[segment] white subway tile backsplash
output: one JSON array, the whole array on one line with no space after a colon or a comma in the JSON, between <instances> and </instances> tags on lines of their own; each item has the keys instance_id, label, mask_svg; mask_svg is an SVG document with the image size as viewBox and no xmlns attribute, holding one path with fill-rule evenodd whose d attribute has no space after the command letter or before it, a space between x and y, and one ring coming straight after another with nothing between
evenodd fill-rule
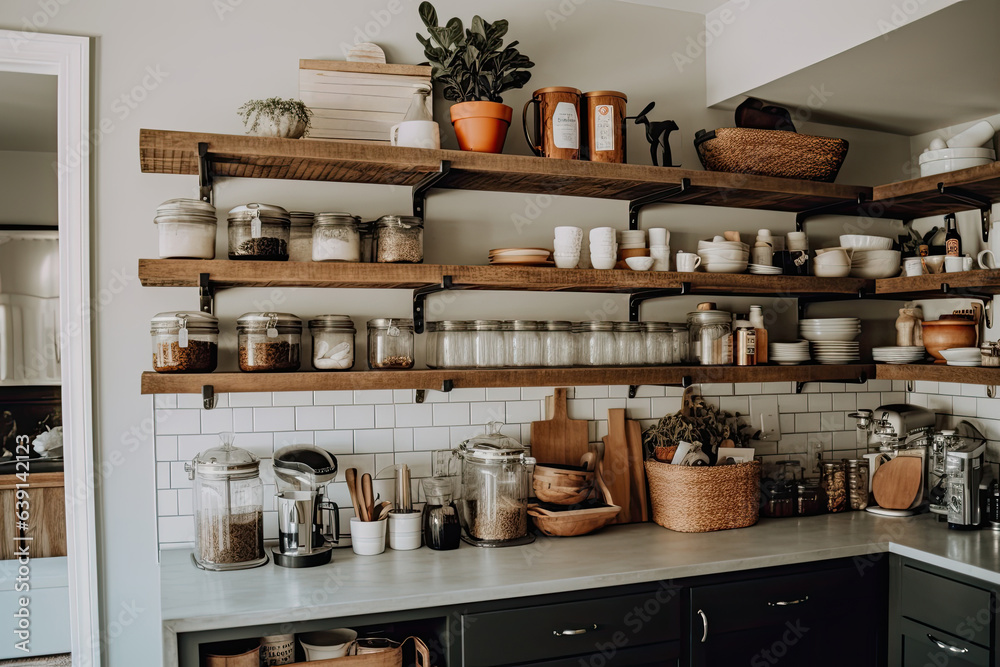
<instances>
[{"instance_id":1,"label":"white subway tile backsplash","mask_svg":"<svg viewBox=\"0 0 1000 667\"><path fill-rule=\"evenodd\" d=\"M172 488L183 489L192 487L192 483L185 468L185 461L169 462L169 475L170 481L169 485L162 488Z\"/></svg>"},{"instance_id":2,"label":"white subway tile backsplash","mask_svg":"<svg viewBox=\"0 0 1000 667\"><path fill-rule=\"evenodd\" d=\"M867 385L867 391L872 392L886 392L892 390L892 384L891 380L868 380Z\"/></svg>"},{"instance_id":3,"label":"white subway tile backsplash","mask_svg":"<svg viewBox=\"0 0 1000 667\"><path fill-rule=\"evenodd\" d=\"M335 409L335 427L338 429L346 429L353 430L374 428L374 405L358 405L356 406L337 406Z\"/></svg>"},{"instance_id":4,"label":"white subway tile backsplash","mask_svg":"<svg viewBox=\"0 0 1000 667\"><path fill-rule=\"evenodd\" d=\"M953 397L948 395L938 394L926 394L926 407L931 410L943 414L951 414L953 410Z\"/></svg>"},{"instance_id":5,"label":"white subway tile backsplash","mask_svg":"<svg viewBox=\"0 0 1000 667\"><path fill-rule=\"evenodd\" d=\"M177 403L176 407L182 409L200 409L203 407L201 395L197 394L179 394L177 397Z\"/></svg>"},{"instance_id":6,"label":"white subway tile backsplash","mask_svg":"<svg viewBox=\"0 0 1000 667\"><path fill-rule=\"evenodd\" d=\"M836 393L832 395L832 410L849 411L854 411L857 407L856 398L856 394L852 392Z\"/></svg>"},{"instance_id":7,"label":"white subway tile backsplash","mask_svg":"<svg viewBox=\"0 0 1000 667\"><path fill-rule=\"evenodd\" d=\"M158 394L154 396L154 408L159 409L168 409L177 407L177 394Z\"/></svg>"},{"instance_id":8,"label":"white subway tile backsplash","mask_svg":"<svg viewBox=\"0 0 1000 667\"><path fill-rule=\"evenodd\" d=\"M787 413L785 414L779 414L779 427L782 434L795 433L795 413Z\"/></svg>"},{"instance_id":9,"label":"white subway tile backsplash","mask_svg":"<svg viewBox=\"0 0 1000 667\"><path fill-rule=\"evenodd\" d=\"M449 403L445 404L435 404L433 407L433 420L434 426L451 426L468 425L470 422L470 407L468 403Z\"/></svg>"},{"instance_id":10,"label":"white subway tile backsplash","mask_svg":"<svg viewBox=\"0 0 1000 667\"><path fill-rule=\"evenodd\" d=\"M627 407L627 398L609 398L607 399L594 399L594 405L595 419L604 420L608 420L608 411L611 409L619 409Z\"/></svg>"},{"instance_id":11,"label":"white subway tile backsplash","mask_svg":"<svg viewBox=\"0 0 1000 667\"><path fill-rule=\"evenodd\" d=\"M491 401L515 401L520 400L521 394L521 389L517 387L502 387L498 388L487 388L486 393L486 400Z\"/></svg>"},{"instance_id":12,"label":"white subway tile backsplash","mask_svg":"<svg viewBox=\"0 0 1000 667\"><path fill-rule=\"evenodd\" d=\"M253 408L232 408L233 431L237 433L242 432L251 432L254 430L253 415Z\"/></svg>"},{"instance_id":13,"label":"white subway tile backsplash","mask_svg":"<svg viewBox=\"0 0 1000 667\"><path fill-rule=\"evenodd\" d=\"M393 451L393 430L389 429L363 429L354 431L354 449L356 454L385 453L389 453Z\"/></svg>"},{"instance_id":14,"label":"white subway tile backsplash","mask_svg":"<svg viewBox=\"0 0 1000 667\"><path fill-rule=\"evenodd\" d=\"M216 447L221 443L218 435L208 434L203 435L183 435L177 437L177 460L184 461L190 461L203 451ZM242 437L238 437L239 443L237 446L242 446Z\"/></svg>"},{"instance_id":15,"label":"white subway tile backsplash","mask_svg":"<svg viewBox=\"0 0 1000 667\"><path fill-rule=\"evenodd\" d=\"M169 461L157 461L156 466L156 484L158 489L171 488L171 471L172 463Z\"/></svg>"},{"instance_id":16,"label":"white subway tile backsplash","mask_svg":"<svg viewBox=\"0 0 1000 667\"><path fill-rule=\"evenodd\" d=\"M433 405L424 403L425 404L411 403L412 404L395 405L395 421L397 426L404 427L410 427L433 426Z\"/></svg>"},{"instance_id":17,"label":"white subway tile backsplash","mask_svg":"<svg viewBox=\"0 0 1000 667\"><path fill-rule=\"evenodd\" d=\"M414 390L393 390L393 402L398 405L399 404L410 403L414 401Z\"/></svg>"},{"instance_id":18,"label":"white subway tile backsplash","mask_svg":"<svg viewBox=\"0 0 1000 667\"><path fill-rule=\"evenodd\" d=\"M413 430L410 428L393 428L394 451L413 451Z\"/></svg>"},{"instance_id":19,"label":"white subway tile backsplash","mask_svg":"<svg viewBox=\"0 0 1000 667\"><path fill-rule=\"evenodd\" d=\"M940 382L938 385L938 389L936 393L943 395L961 395L962 393L963 384L957 383Z\"/></svg>"},{"instance_id":20,"label":"white subway tile backsplash","mask_svg":"<svg viewBox=\"0 0 1000 667\"><path fill-rule=\"evenodd\" d=\"M178 460L177 447L177 440L178 436L161 436L157 435L155 439L155 456L157 461L174 460Z\"/></svg>"},{"instance_id":21,"label":"white subway tile backsplash","mask_svg":"<svg viewBox=\"0 0 1000 667\"><path fill-rule=\"evenodd\" d=\"M778 396L779 413L793 413L806 412L808 409L808 396L800 394L785 394Z\"/></svg>"},{"instance_id":22,"label":"white subway tile backsplash","mask_svg":"<svg viewBox=\"0 0 1000 667\"><path fill-rule=\"evenodd\" d=\"M882 404L880 393L875 392L856 393L857 401L857 409L863 409L874 410Z\"/></svg>"},{"instance_id":23,"label":"white subway tile backsplash","mask_svg":"<svg viewBox=\"0 0 1000 667\"><path fill-rule=\"evenodd\" d=\"M608 386L602 385L597 386L578 386L574 388L575 392L575 398L579 399L592 398L606 398L609 396L608 391L609 390Z\"/></svg>"},{"instance_id":24,"label":"white subway tile backsplash","mask_svg":"<svg viewBox=\"0 0 1000 667\"><path fill-rule=\"evenodd\" d=\"M375 405L375 424L376 428L393 428L395 425L395 405Z\"/></svg>"},{"instance_id":25,"label":"white subway tile backsplash","mask_svg":"<svg viewBox=\"0 0 1000 667\"><path fill-rule=\"evenodd\" d=\"M233 413L232 409L224 408L217 408L210 410L200 410L201 418L201 433L216 433L229 432L233 431Z\"/></svg>"},{"instance_id":26,"label":"white subway tile backsplash","mask_svg":"<svg viewBox=\"0 0 1000 667\"><path fill-rule=\"evenodd\" d=\"M818 431L820 428L821 419L820 414L812 413L797 413L795 416L795 429L797 433L801 433L814 431Z\"/></svg>"},{"instance_id":27,"label":"white subway tile backsplash","mask_svg":"<svg viewBox=\"0 0 1000 667\"><path fill-rule=\"evenodd\" d=\"M807 408L809 412L829 412L833 410L832 394L821 394L810 394L807 398Z\"/></svg>"},{"instance_id":28,"label":"white subway tile backsplash","mask_svg":"<svg viewBox=\"0 0 1000 667\"><path fill-rule=\"evenodd\" d=\"M267 431L281 431L294 430L296 427L295 419L296 413L296 409L292 407L267 407L267 408L254 408L254 432Z\"/></svg>"},{"instance_id":29,"label":"white subway tile backsplash","mask_svg":"<svg viewBox=\"0 0 1000 667\"><path fill-rule=\"evenodd\" d=\"M939 393L939 387L937 382L921 381L916 381L914 384L914 392L933 394Z\"/></svg>"},{"instance_id":30,"label":"white subway tile backsplash","mask_svg":"<svg viewBox=\"0 0 1000 667\"><path fill-rule=\"evenodd\" d=\"M486 424L492 421L506 422L506 403L497 401L486 402L470 403L470 424L477 425L481 425Z\"/></svg>"},{"instance_id":31,"label":"white subway tile backsplash","mask_svg":"<svg viewBox=\"0 0 1000 667\"><path fill-rule=\"evenodd\" d=\"M952 399L952 409L951 414L958 416L965 416L976 417L978 408L977 399L972 397L954 396Z\"/></svg>"},{"instance_id":32,"label":"white subway tile backsplash","mask_svg":"<svg viewBox=\"0 0 1000 667\"><path fill-rule=\"evenodd\" d=\"M272 395L272 405L278 407L285 407L290 406L294 407L303 406L309 406L313 404L313 391L291 391L287 392L277 392Z\"/></svg>"},{"instance_id":33,"label":"white subway tile backsplash","mask_svg":"<svg viewBox=\"0 0 1000 667\"><path fill-rule=\"evenodd\" d=\"M762 383L739 383L734 385L734 393L737 395L758 395L762 393Z\"/></svg>"},{"instance_id":34,"label":"white subway tile backsplash","mask_svg":"<svg viewBox=\"0 0 1000 667\"><path fill-rule=\"evenodd\" d=\"M313 394L313 399L312 403L315 405L353 405L353 391L315 391Z\"/></svg>"},{"instance_id":35,"label":"white subway tile backsplash","mask_svg":"<svg viewBox=\"0 0 1000 667\"><path fill-rule=\"evenodd\" d=\"M272 393L266 392L245 392L241 393L232 393L229 398L230 407L267 407L272 405Z\"/></svg>"},{"instance_id":36,"label":"white subway tile backsplash","mask_svg":"<svg viewBox=\"0 0 1000 667\"><path fill-rule=\"evenodd\" d=\"M766 382L762 384L762 394L785 394L794 391L793 383L787 382Z\"/></svg>"},{"instance_id":37,"label":"white subway tile backsplash","mask_svg":"<svg viewBox=\"0 0 1000 667\"><path fill-rule=\"evenodd\" d=\"M193 489L175 489L177 500L177 509L179 515L193 515Z\"/></svg>"},{"instance_id":38,"label":"white subway tile backsplash","mask_svg":"<svg viewBox=\"0 0 1000 667\"><path fill-rule=\"evenodd\" d=\"M417 478L430 477L432 474L432 461L430 452L405 452L395 454L394 460L396 464L405 464L409 466L411 470L411 478Z\"/></svg>"},{"instance_id":39,"label":"white subway tile backsplash","mask_svg":"<svg viewBox=\"0 0 1000 667\"><path fill-rule=\"evenodd\" d=\"M443 449L451 449L454 445L450 439L450 430L446 427L424 427L424 428L413 428L413 447L414 451L423 451Z\"/></svg>"},{"instance_id":40,"label":"white subway tile backsplash","mask_svg":"<svg viewBox=\"0 0 1000 667\"><path fill-rule=\"evenodd\" d=\"M658 419L669 414L673 414L679 411L682 405L682 398L679 396L669 396L662 398L654 398L650 399L651 411L653 418Z\"/></svg>"},{"instance_id":41,"label":"white subway tile backsplash","mask_svg":"<svg viewBox=\"0 0 1000 667\"><path fill-rule=\"evenodd\" d=\"M967 384L962 386L962 395L980 398L987 398L986 388L987 389L985 385L977 385Z\"/></svg>"},{"instance_id":42,"label":"white subway tile backsplash","mask_svg":"<svg viewBox=\"0 0 1000 667\"><path fill-rule=\"evenodd\" d=\"M294 408L295 412L295 429L300 430L326 430L334 428L334 408L331 406L306 406Z\"/></svg>"},{"instance_id":43,"label":"white subway tile backsplash","mask_svg":"<svg viewBox=\"0 0 1000 667\"><path fill-rule=\"evenodd\" d=\"M627 419L635 420L642 419L647 419L652 417L651 410L651 398L628 398L626 401L626 413Z\"/></svg>"},{"instance_id":44,"label":"white subway tile backsplash","mask_svg":"<svg viewBox=\"0 0 1000 667\"><path fill-rule=\"evenodd\" d=\"M734 395L733 384L725 383L705 383L700 385L700 389L703 396L721 396Z\"/></svg>"},{"instance_id":45,"label":"white subway tile backsplash","mask_svg":"<svg viewBox=\"0 0 1000 667\"><path fill-rule=\"evenodd\" d=\"M235 444L240 447L250 451L259 457L268 459L272 456L274 447L274 433L268 432L255 432L238 435Z\"/></svg>"},{"instance_id":46,"label":"white subway tile backsplash","mask_svg":"<svg viewBox=\"0 0 1000 667\"><path fill-rule=\"evenodd\" d=\"M393 401L393 390L354 390L353 402L357 405L378 404L391 404Z\"/></svg>"},{"instance_id":47,"label":"white subway tile backsplash","mask_svg":"<svg viewBox=\"0 0 1000 667\"><path fill-rule=\"evenodd\" d=\"M629 387L626 385L612 385L608 387L608 394L609 398L628 398Z\"/></svg>"},{"instance_id":48,"label":"white subway tile backsplash","mask_svg":"<svg viewBox=\"0 0 1000 667\"><path fill-rule=\"evenodd\" d=\"M469 403L486 401L486 388L460 388L454 389L449 393L449 401L457 403L461 402L465 402Z\"/></svg>"},{"instance_id":49,"label":"white subway tile backsplash","mask_svg":"<svg viewBox=\"0 0 1000 667\"><path fill-rule=\"evenodd\" d=\"M517 423L529 423L533 421L539 421L543 419L542 412L542 402L538 400L520 400L518 401L508 401L506 405L506 414L507 418L506 423L512 424ZM624 407L624 399L621 406Z\"/></svg>"},{"instance_id":50,"label":"white subway tile backsplash","mask_svg":"<svg viewBox=\"0 0 1000 667\"><path fill-rule=\"evenodd\" d=\"M294 445L309 445L314 444L314 433L311 431L293 431L289 432L277 432L272 434L273 438L273 448L275 451L283 447Z\"/></svg>"},{"instance_id":51,"label":"white subway tile backsplash","mask_svg":"<svg viewBox=\"0 0 1000 667\"><path fill-rule=\"evenodd\" d=\"M157 491L157 510L159 516L173 516L178 514L178 490L172 489L162 489Z\"/></svg>"},{"instance_id":52,"label":"white subway tile backsplash","mask_svg":"<svg viewBox=\"0 0 1000 667\"><path fill-rule=\"evenodd\" d=\"M594 399L572 399L567 402L567 410L569 419L582 420L590 420L594 418Z\"/></svg>"},{"instance_id":53,"label":"white subway tile backsplash","mask_svg":"<svg viewBox=\"0 0 1000 667\"><path fill-rule=\"evenodd\" d=\"M201 430L201 423L199 411L195 410L171 409L155 410L155 416L156 434L162 435L200 434Z\"/></svg>"},{"instance_id":54,"label":"white subway tile backsplash","mask_svg":"<svg viewBox=\"0 0 1000 667\"><path fill-rule=\"evenodd\" d=\"M158 521L158 533L160 542L193 542L194 538L194 522L191 516L161 516Z\"/></svg>"},{"instance_id":55,"label":"white subway tile backsplash","mask_svg":"<svg viewBox=\"0 0 1000 667\"><path fill-rule=\"evenodd\" d=\"M722 397L716 402L720 410L733 414L739 413L740 415L745 417L749 415L750 409L748 396L732 396L730 397Z\"/></svg>"},{"instance_id":56,"label":"white subway tile backsplash","mask_svg":"<svg viewBox=\"0 0 1000 667\"><path fill-rule=\"evenodd\" d=\"M646 398L661 397L665 395L665 387L657 385L641 385L637 387L636 394L636 398Z\"/></svg>"},{"instance_id":57,"label":"white subway tile backsplash","mask_svg":"<svg viewBox=\"0 0 1000 667\"><path fill-rule=\"evenodd\" d=\"M316 431L314 434L314 442L315 446L325 449L336 455L347 454L353 453L354 433L352 430L330 430L328 431Z\"/></svg>"}]
</instances>

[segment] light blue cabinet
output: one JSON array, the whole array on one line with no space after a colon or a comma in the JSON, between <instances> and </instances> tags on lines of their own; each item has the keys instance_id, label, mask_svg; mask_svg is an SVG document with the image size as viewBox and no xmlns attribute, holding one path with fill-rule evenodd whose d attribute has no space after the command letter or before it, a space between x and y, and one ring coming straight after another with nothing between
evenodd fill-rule
<instances>
[{"instance_id":1,"label":"light blue cabinet","mask_svg":"<svg viewBox=\"0 0 1000 667\"><path fill-rule=\"evenodd\" d=\"M15 561L0 561L0 620L0 633L7 638L13 638L17 620L14 615L20 607L20 598L28 597L30 639L28 654L15 648L16 639L0 642L0 660L68 653L70 649L69 598L66 558L31 559L30 566L30 590L26 592L16 592L19 562Z\"/></svg>"}]
</instances>

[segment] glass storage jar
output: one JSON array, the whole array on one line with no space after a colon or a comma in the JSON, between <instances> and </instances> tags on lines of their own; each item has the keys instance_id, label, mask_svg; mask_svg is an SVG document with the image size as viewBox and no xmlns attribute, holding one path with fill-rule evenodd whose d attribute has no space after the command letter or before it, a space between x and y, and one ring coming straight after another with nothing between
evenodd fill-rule
<instances>
[{"instance_id":1,"label":"glass storage jar","mask_svg":"<svg viewBox=\"0 0 1000 667\"><path fill-rule=\"evenodd\" d=\"M643 322L645 333L645 364L652 366L661 366L675 363L673 355L673 336L669 324L664 322Z\"/></svg>"},{"instance_id":2,"label":"glass storage jar","mask_svg":"<svg viewBox=\"0 0 1000 667\"><path fill-rule=\"evenodd\" d=\"M430 321L425 322L424 341L425 339L425 363L428 368L435 369L439 368L437 356L438 342L438 322Z\"/></svg>"},{"instance_id":3,"label":"glass storage jar","mask_svg":"<svg viewBox=\"0 0 1000 667\"><path fill-rule=\"evenodd\" d=\"M290 214L290 238L288 247L289 261L300 262L308 262L313 260L313 225L315 218L315 214L311 212L293 211Z\"/></svg>"},{"instance_id":4,"label":"glass storage jar","mask_svg":"<svg viewBox=\"0 0 1000 667\"><path fill-rule=\"evenodd\" d=\"M218 319L211 315L199 312L158 313L151 321L151 332L153 347L153 369L159 373L210 372L216 370L218 358L218 338L219 330Z\"/></svg>"},{"instance_id":5,"label":"glass storage jar","mask_svg":"<svg viewBox=\"0 0 1000 667\"><path fill-rule=\"evenodd\" d=\"M374 248L374 231L375 221L358 221L358 227L360 242L360 261L364 263L369 263L374 262L374 258L373 254Z\"/></svg>"},{"instance_id":6,"label":"glass storage jar","mask_svg":"<svg viewBox=\"0 0 1000 667\"><path fill-rule=\"evenodd\" d=\"M807 481L799 484L797 488L797 514L801 516L809 516L827 513L827 495L822 485L814 481Z\"/></svg>"},{"instance_id":7,"label":"glass storage jar","mask_svg":"<svg viewBox=\"0 0 1000 667\"><path fill-rule=\"evenodd\" d=\"M413 321L409 319L399 319L379 318L370 320L367 324L368 334L368 364L370 369L377 370L400 370L411 369L414 365L414 336Z\"/></svg>"},{"instance_id":8,"label":"glass storage jar","mask_svg":"<svg viewBox=\"0 0 1000 667\"><path fill-rule=\"evenodd\" d=\"M827 508L830 513L843 512L847 507L846 467L843 461L821 461L820 465L822 486L827 495Z\"/></svg>"},{"instance_id":9,"label":"glass storage jar","mask_svg":"<svg viewBox=\"0 0 1000 667\"><path fill-rule=\"evenodd\" d=\"M159 257L164 258L215 259L217 227L216 209L212 204L195 199L176 198L164 202L158 207L154 221L158 228L159 246Z\"/></svg>"},{"instance_id":10,"label":"glass storage jar","mask_svg":"<svg viewBox=\"0 0 1000 667\"><path fill-rule=\"evenodd\" d=\"M469 322L461 321L446 321L438 322L436 337L435 358L439 368L471 368L475 366L474 347L473 343L474 333L470 332Z\"/></svg>"},{"instance_id":11,"label":"glass storage jar","mask_svg":"<svg viewBox=\"0 0 1000 667\"><path fill-rule=\"evenodd\" d=\"M761 492L762 496L761 509L761 515L767 517L778 518L794 516L796 512L797 490L797 484L788 482L768 479L762 481Z\"/></svg>"},{"instance_id":12,"label":"glass storage jar","mask_svg":"<svg viewBox=\"0 0 1000 667\"><path fill-rule=\"evenodd\" d=\"M350 370L355 364L355 341L356 329L350 317L345 315L322 315L309 321L309 327L312 337L313 344L312 365L316 370Z\"/></svg>"},{"instance_id":13,"label":"glass storage jar","mask_svg":"<svg viewBox=\"0 0 1000 667\"><path fill-rule=\"evenodd\" d=\"M867 508L869 501L869 463L867 459L848 459L846 463L846 470L849 504L851 510L863 510Z\"/></svg>"},{"instance_id":14,"label":"glass storage jar","mask_svg":"<svg viewBox=\"0 0 1000 667\"><path fill-rule=\"evenodd\" d=\"M456 549L460 546L461 536L461 527L457 508L453 499L453 491L451 479L443 477L433 477L422 480L422 485L426 501L423 509L422 524L424 542L431 550L449 550Z\"/></svg>"},{"instance_id":15,"label":"glass storage jar","mask_svg":"<svg viewBox=\"0 0 1000 667\"><path fill-rule=\"evenodd\" d=\"M288 260L288 245L290 237L290 215L285 209L274 205L253 203L233 208L229 211L228 222L229 260L266 260L283 261Z\"/></svg>"},{"instance_id":16,"label":"glass storage jar","mask_svg":"<svg viewBox=\"0 0 1000 667\"><path fill-rule=\"evenodd\" d=\"M501 368L505 365L506 350L504 334L501 328L501 322L497 320L474 320L472 324L474 339L473 345L474 363L476 368Z\"/></svg>"},{"instance_id":17,"label":"glass storage jar","mask_svg":"<svg viewBox=\"0 0 1000 667\"><path fill-rule=\"evenodd\" d=\"M546 321L539 323L541 331L540 335L542 339L542 365L546 367L572 367L575 362L575 355L574 338L571 321Z\"/></svg>"},{"instance_id":18,"label":"glass storage jar","mask_svg":"<svg viewBox=\"0 0 1000 667\"><path fill-rule=\"evenodd\" d=\"M501 363L501 367L513 367L513 321L500 321L499 327L504 343L504 347L503 358Z\"/></svg>"},{"instance_id":19,"label":"glass storage jar","mask_svg":"<svg viewBox=\"0 0 1000 667\"><path fill-rule=\"evenodd\" d=\"M617 364L617 345L614 330L614 323L607 321L586 321L579 323L580 331L577 337L578 365L585 366L612 366Z\"/></svg>"},{"instance_id":20,"label":"glass storage jar","mask_svg":"<svg viewBox=\"0 0 1000 667\"><path fill-rule=\"evenodd\" d=\"M732 347L731 334L732 316L729 312L717 310L712 302L699 303L697 310L689 313L687 319L689 338L689 363L704 365L720 365L732 363ZM711 327L706 335L701 331L706 327ZM703 344L708 352L703 355Z\"/></svg>"},{"instance_id":21,"label":"glass storage jar","mask_svg":"<svg viewBox=\"0 0 1000 667\"><path fill-rule=\"evenodd\" d=\"M671 333L672 345L672 363L677 364L690 363L689 340L689 334L687 324L681 324L671 323L669 325Z\"/></svg>"},{"instance_id":22,"label":"glass storage jar","mask_svg":"<svg viewBox=\"0 0 1000 667\"><path fill-rule=\"evenodd\" d=\"M382 263L423 263L423 220L417 217L407 216L383 216L375 222L374 248L375 261Z\"/></svg>"},{"instance_id":23,"label":"glass storage jar","mask_svg":"<svg viewBox=\"0 0 1000 667\"><path fill-rule=\"evenodd\" d=\"M516 320L511 323L512 327L511 346L511 366L518 367L541 367L542 355L541 340L536 322L528 320Z\"/></svg>"},{"instance_id":24,"label":"glass storage jar","mask_svg":"<svg viewBox=\"0 0 1000 667\"><path fill-rule=\"evenodd\" d=\"M192 555L198 567L209 570L235 570L257 567L268 562L263 543L263 484L259 474L260 461L253 453L233 446L235 436L231 433L221 433L222 444L199 454L183 467L193 482L192 498L195 526L195 547Z\"/></svg>"},{"instance_id":25,"label":"glass storage jar","mask_svg":"<svg viewBox=\"0 0 1000 667\"><path fill-rule=\"evenodd\" d=\"M312 261L347 262L359 262L361 258L361 244L358 226L358 218L347 213L317 213L313 228Z\"/></svg>"},{"instance_id":26,"label":"glass storage jar","mask_svg":"<svg viewBox=\"0 0 1000 667\"><path fill-rule=\"evenodd\" d=\"M616 354L617 366L638 366L645 365L646 359L646 348L643 325L637 322L617 322L613 325L617 351Z\"/></svg>"},{"instance_id":27,"label":"glass storage jar","mask_svg":"<svg viewBox=\"0 0 1000 667\"><path fill-rule=\"evenodd\" d=\"M285 313L246 313L237 319L237 326L240 370L246 372L293 371L299 370L302 325L302 321L294 315Z\"/></svg>"}]
</instances>

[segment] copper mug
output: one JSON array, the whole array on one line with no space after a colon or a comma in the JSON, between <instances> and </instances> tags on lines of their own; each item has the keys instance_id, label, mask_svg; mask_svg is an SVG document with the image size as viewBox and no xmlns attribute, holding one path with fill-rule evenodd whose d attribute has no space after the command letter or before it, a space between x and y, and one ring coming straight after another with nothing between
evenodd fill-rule
<instances>
[{"instance_id":1,"label":"copper mug","mask_svg":"<svg viewBox=\"0 0 1000 667\"><path fill-rule=\"evenodd\" d=\"M534 154L538 156L565 159L578 159L580 155L580 110L581 90L569 87L547 87L535 91L523 108L522 119L526 141ZM534 118L534 132L537 142L530 137L527 118L528 110L531 105L535 105Z\"/></svg>"}]
</instances>

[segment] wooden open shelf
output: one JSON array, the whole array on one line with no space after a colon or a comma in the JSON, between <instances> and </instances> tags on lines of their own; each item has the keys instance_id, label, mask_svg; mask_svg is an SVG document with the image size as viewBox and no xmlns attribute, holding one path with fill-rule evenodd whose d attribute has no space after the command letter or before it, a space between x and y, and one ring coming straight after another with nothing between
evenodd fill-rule
<instances>
[{"instance_id":1,"label":"wooden open shelf","mask_svg":"<svg viewBox=\"0 0 1000 667\"><path fill-rule=\"evenodd\" d=\"M938 184L957 188L992 201L1000 200L1000 162L994 162L990 164L942 174L877 186L873 190L873 202L867 205L873 214L878 212L878 207L884 207L886 211L882 217L907 220L915 218L946 214L961 210L978 208L970 203L963 203L953 198L939 193Z\"/></svg>"},{"instance_id":2,"label":"wooden open shelf","mask_svg":"<svg viewBox=\"0 0 1000 667\"><path fill-rule=\"evenodd\" d=\"M985 385L1000 385L1000 368L974 367L963 367L949 366L945 364L912 364L902 365L880 364L876 366L876 378L881 379L892 380L946 382Z\"/></svg>"},{"instance_id":3,"label":"wooden open shelf","mask_svg":"<svg viewBox=\"0 0 1000 667\"><path fill-rule=\"evenodd\" d=\"M143 173L198 175L198 143L208 144L208 160L214 177L270 178L413 186L439 170L442 161L450 161L450 172L433 186L437 188L526 193L628 200L661 192L689 179L691 187L668 200L677 203L796 212L873 195L869 187L663 167L564 160L525 156L408 148L350 142L301 139L295 140L248 136L141 129L140 134L140 162Z\"/></svg>"},{"instance_id":4,"label":"wooden open shelf","mask_svg":"<svg viewBox=\"0 0 1000 667\"><path fill-rule=\"evenodd\" d=\"M316 262L268 262L216 260L139 259L138 274L142 285L160 287L198 287L201 273L207 274L214 287L260 287L415 288L441 284L446 275L457 289L544 291L609 292L625 293L651 289L679 289L685 284L690 285L691 294L737 294L788 296L854 295L872 290L872 282L863 279L664 272L639 272L627 270L585 270L542 267L328 263Z\"/></svg>"},{"instance_id":5,"label":"wooden open shelf","mask_svg":"<svg viewBox=\"0 0 1000 667\"><path fill-rule=\"evenodd\" d=\"M971 296L1000 294L1000 270L973 270L957 273L947 273L908 277L882 279L875 281L875 291L877 295L886 295L899 294L908 298L916 298L922 296L938 296L961 297L964 292Z\"/></svg>"},{"instance_id":6,"label":"wooden open shelf","mask_svg":"<svg viewBox=\"0 0 1000 667\"><path fill-rule=\"evenodd\" d=\"M212 386L215 392L254 392L389 389L411 389L440 390L446 381L451 381L454 388L606 385L679 385L685 382L700 383L762 382L795 381L801 382L858 380L863 377L874 378L875 366L863 364L825 365L726 367L683 366L610 368L554 368L487 370L433 370L266 373L220 372L201 374L161 374L150 371L142 373L142 394L201 393L203 386Z\"/></svg>"}]
</instances>

